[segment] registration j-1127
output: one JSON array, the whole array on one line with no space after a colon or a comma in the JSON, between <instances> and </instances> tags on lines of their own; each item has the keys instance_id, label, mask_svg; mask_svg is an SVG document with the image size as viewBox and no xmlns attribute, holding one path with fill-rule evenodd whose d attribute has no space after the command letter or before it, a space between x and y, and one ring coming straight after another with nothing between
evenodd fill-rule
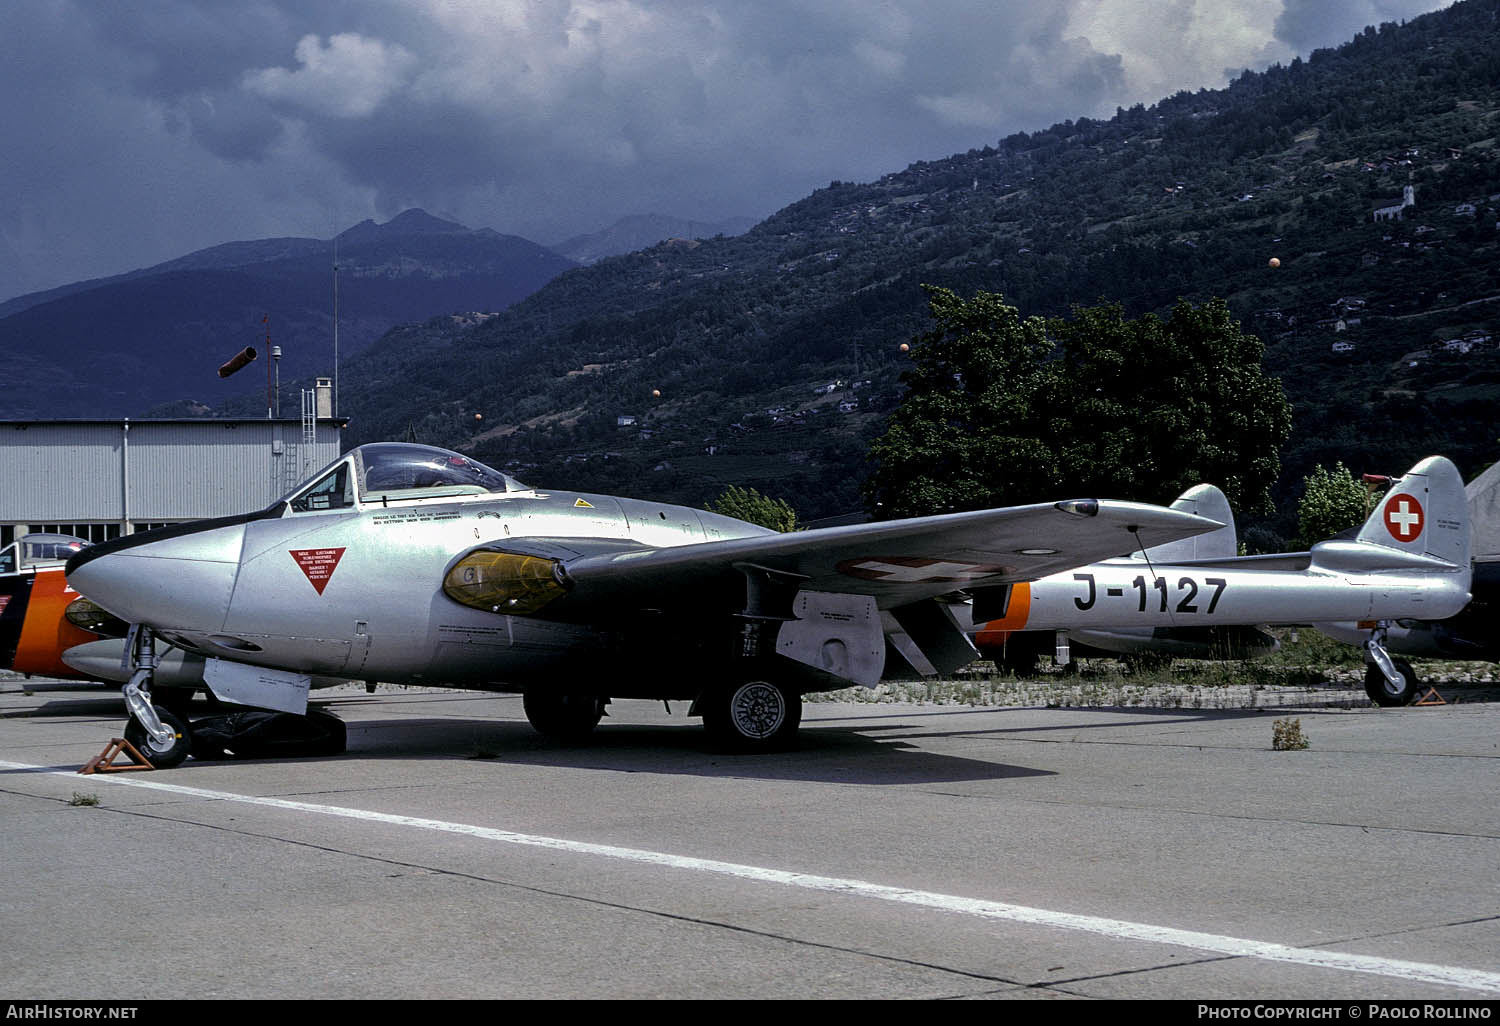
<instances>
[{"instance_id":1,"label":"registration j-1127","mask_svg":"<svg viewBox=\"0 0 1500 1026\"><path fill-rule=\"evenodd\" d=\"M1154 575L1149 581L1145 575L1136 575L1129 585L1107 586L1103 589L1105 596L1111 598L1124 597L1128 590L1135 596L1137 612L1214 613L1228 585L1227 579L1220 577L1209 577L1199 580L1186 576L1178 577L1174 591L1168 578ZM1100 596L1100 589L1093 573L1074 573L1072 578L1082 586L1082 594L1074 597L1073 602L1079 611L1088 611L1094 607Z\"/></svg>"}]
</instances>

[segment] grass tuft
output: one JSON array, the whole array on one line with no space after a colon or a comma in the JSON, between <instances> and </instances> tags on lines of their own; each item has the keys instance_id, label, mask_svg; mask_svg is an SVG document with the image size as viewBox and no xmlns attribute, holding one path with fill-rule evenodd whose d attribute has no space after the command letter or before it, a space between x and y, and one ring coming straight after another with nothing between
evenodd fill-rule
<instances>
[{"instance_id":1,"label":"grass tuft","mask_svg":"<svg viewBox=\"0 0 1500 1026\"><path fill-rule=\"evenodd\" d=\"M1309 742L1301 727L1300 718L1287 717L1273 721L1273 750L1279 751L1308 749Z\"/></svg>"}]
</instances>

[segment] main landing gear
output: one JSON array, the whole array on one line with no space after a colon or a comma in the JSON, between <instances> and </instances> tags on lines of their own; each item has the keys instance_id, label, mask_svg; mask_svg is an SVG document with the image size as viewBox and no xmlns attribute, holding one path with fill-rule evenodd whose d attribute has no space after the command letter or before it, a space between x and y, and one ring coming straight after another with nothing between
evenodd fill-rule
<instances>
[{"instance_id":1,"label":"main landing gear","mask_svg":"<svg viewBox=\"0 0 1500 1026\"><path fill-rule=\"evenodd\" d=\"M166 769L178 766L186 759L191 749L190 729L185 720L151 701L151 685L156 665L154 641L150 628L136 623L127 636L127 647L133 669L131 677L123 689L123 697L131 717L124 730L125 737L155 768Z\"/></svg>"},{"instance_id":2,"label":"main landing gear","mask_svg":"<svg viewBox=\"0 0 1500 1026\"><path fill-rule=\"evenodd\" d=\"M1383 622L1372 631L1371 637L1365 642L1366 658L1368 665L1365 680L1366 693L1375 705L1388 707L1408 705L1416 699L1421 684L1409 661L1391 658L1385 647L1387 625Z\"/></svg>"},{"instance_id":3,"label":"main landing gear","mask_svg":"<svg viewBox=\"0 0 1500 1026\"><path fill-rule=\"evenodd\" d=\"M696 699L688 715L702 715L705 727L716 748L743 753L778 751L794 747L802 713L802 701L798 691L768 679L753 676L737 679L731 684L712 684ZM544 736L566 743L579 743L588 737L604 715L609 699L590 695L560 693L543 687L523 691L523 709L532 727Z\"/></svg>"},{"instance_id":4,"label":"main landing gear","mask_svg":"<svg viewBox=\"0 0 1500 1026\"><path fill-rule=\"evenodd\" d=\"M539 733L563 742L576 742L587 738L605 714L605 706L609 700L597 696L559 693L548 689L540 688L523 691L523 708L530 723Z\"/></svg>"},{"instance_id":5,"label":"main landing gear","mask_svg":"<svg viewBox=\"0 0 1500 1026\"><path fill-rule=\"evenodd\" d=\"M756 676L708 688L695 704L695 710L703 716L704 726L715 744L729 750L749 753L785 750L795 746L802 713L801 694L779 683Z\"/></svg>"}]
</instances>

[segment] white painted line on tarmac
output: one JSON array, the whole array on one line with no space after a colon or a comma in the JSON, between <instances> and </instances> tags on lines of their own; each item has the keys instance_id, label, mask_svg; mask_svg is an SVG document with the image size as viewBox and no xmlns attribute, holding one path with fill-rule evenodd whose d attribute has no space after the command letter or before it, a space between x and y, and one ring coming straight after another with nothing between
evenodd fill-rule
<instances>
[{"instance_id":1,"label":"white painted line on tarmac","mask_svg":"<svg viewBox=\"0 0 1500 1026\"><path fill-rule=\"evenodd\" d=\"M891 886L853 879L820 876L666 853L527 834L465 824L298 801L207 790L128 776L93 776L94 780L199 799L232 802L462 835L495 842L548 849L812 890L893 902L985 918L1080 931L1116 939L1175 945L1232 957L1245 957L1333 970L1366 973L1392 978L1460 987L1500 995L1500 973L1272 943ZM76 778L75 772L1 761L0 769L40 772Z\"/></svg>"}]
</instances>

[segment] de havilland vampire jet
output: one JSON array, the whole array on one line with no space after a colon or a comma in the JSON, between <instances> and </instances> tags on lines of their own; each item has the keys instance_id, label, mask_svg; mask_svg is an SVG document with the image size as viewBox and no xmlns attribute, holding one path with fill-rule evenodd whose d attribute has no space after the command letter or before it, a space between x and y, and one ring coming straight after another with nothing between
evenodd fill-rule
<instances>
[{"instance_id":1,"label":"de havilland vampire jet","mask_svg":"<svg viewBox=\"0 0 1500 1026\"><path fill-rule=\"evenodd\" d=\"M190 751L189 727L150 698L157 638L203 659L203 679L216 697L240 704L302 714L315 677L521 692L528 719L543 733L574 738L592 731L612 698L690 700L712 734L728 746L754 749L780 746L795 736L804 692L877 682L886 666L888 647L922 666L945 672L976 658L957 605L972 595L999 609L1011 584L1217 528L1218 522L1160 506L1086 499L780 534L732 518L648 501L530 488L459 453L410 444L374 442L343 455L308 484L257 513L172 526L95 545L68 561L69 584L128 625L127 737L157 766L175 765Z\"/></svg>"},{"instance_id":2,"label":"de havilland vampire jet","mask_svg":"<svg viewBox=\"0 0 1500 1026\"><path fill-rule=\"evenodd\" d=\"M1353 539L1318 542L1309 552L1258 556L1224 556L1220 531L1146 549L1142 552L1013 586L1003 616L992 617L980 598L974 599L972 619L980 649L995 649L1017 631L1079 632L1089 644L1101 638L1135 643L1140 650L1190 641L1206 645L1213 629L1355 621L1367 625L1355 640L1364 645L1371 667L1365 684L1372 700L1381 705L1403 704L1414 698L1415 676L1403 661L1392 659L1385 647L1387 632L1397 620L1439 620L1457 614L1469 602L1472 577L1469 515L1463 482L1455 466L1443 457L1428 457L1393 485ZM1226 519L1227 507L1217 489L1186 492L1173 507Z\"/></svg>"}]
</instances>

